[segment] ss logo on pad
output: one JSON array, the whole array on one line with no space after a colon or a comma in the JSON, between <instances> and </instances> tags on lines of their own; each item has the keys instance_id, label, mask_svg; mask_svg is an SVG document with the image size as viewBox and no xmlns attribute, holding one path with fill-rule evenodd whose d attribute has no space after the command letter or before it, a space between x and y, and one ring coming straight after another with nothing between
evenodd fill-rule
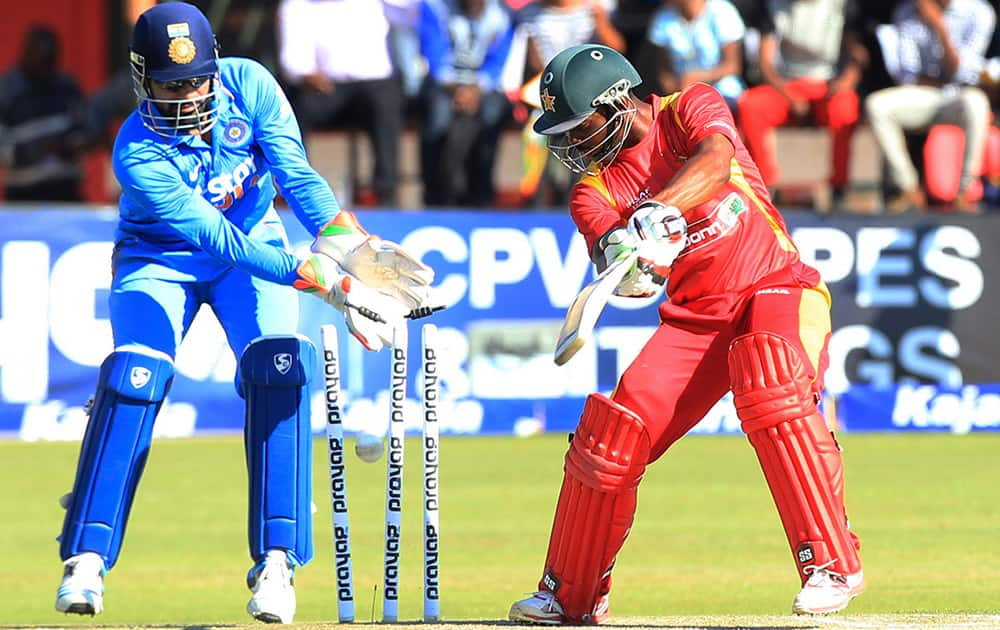
<instances>
[{"instance_id":1,"label":"ss logo on pad","mask_svg":"<svg viewBox=\"0 0 1000 630\"><path fill-rule=\"evenodd\" d=\"M278 372L283 375L287 373L290 369L292 364L292 358L290 353L280 353L274 355L273 360L274 365Z\"/></svg>"},{"instance_id":2,"label":"ss logo on pad","mask_svg":"<svg viewBox=\"0 0 1000 630\"><path fill-rule=\"evenodd\" d=\"M151 372L148 368L142 367L133 367L130 373L130 383L134 388L139 389L148 383L151 377Z\"/></svg>"},{"instance_id":3,"label":"ss logo on pad","mask_svg":"<svg viewBox=\"0 0 1000 630\"><path fill-rule=\"evenodd\" d=\"M797 551L797 557L799 562L802 563L810 562L814 560L814 554L813 550L811 546L807 544L803 544Z\"/></svg>"}]
</instances>

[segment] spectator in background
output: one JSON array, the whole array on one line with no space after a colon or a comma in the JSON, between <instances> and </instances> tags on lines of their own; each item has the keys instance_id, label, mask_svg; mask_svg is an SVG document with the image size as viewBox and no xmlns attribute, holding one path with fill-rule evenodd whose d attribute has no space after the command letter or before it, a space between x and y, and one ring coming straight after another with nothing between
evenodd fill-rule
<instances>
[{"instance_id":1,"label":"spectator in background","mask_svg":"<svg viewBox=\"0 0 1000 630\"><path fill-rule=\"evenodd\" d=\"M818 124L829 128L832 136L832 171L830 182L834 207L840 205L848 182L850 142L859 114L859 101L855 89L863 73L867 57L861 44L845 24L853 24L857 8L853 0L767 0L768 11L760 25L761 38L758 62L762 84L745 91L738 102L739 121L749 149L765 182L772 191L780 181L780 170L773 141L773 128L792 123Z\"/></svg>"},{"instance_id":2,"label":"spectator in background","mask_svg":"<svg viewBox=\"0 0 1000 630\"><path fill-rule=\"evenodd\" d=\"M656 47L648 39L650 23L655 13L661 9L664 0L617 0L612 19L614 26L621 34L625 43L624 55L634 65L641 76L654 77L658 62ZM657 82L649 80L639 85L633 93L642 98L658 90Z\"/></svg>"},{"instance_id":3,"label":"spectator in background","mask_svg":"<svg viewBox=\"0 0 1000 630\"><path fill-rule=\"evenodd\" d=\"M611 17L617 5L616 0L539 0L526 6L518 16L518 23L527 35L527 47L525 76L537 78L547 63L560 51L571 46L586 43L600 43L621 52L625 51L625 39L612 22ZM529 206L549 205L562 206L568 203L569 190L574 182L572 175L549 158L545 137L532 131L532 125L542 114L542 104L535 101L539 89L534 84L523 91L532 97L535 110L525 126L522 138L524 149L524 172L520 188L522 196Z\"/></svg>"},{"instance_id":4,"label":"spectator in background","mask_svg":"<svg viewBox=\"0 0 1000 630\"><path fill-rule=\"evenodd\" d=\"M82 199L80 187L82 176L81 158L86 142L82 124L83 101L82 92L73 78L59 71L60 44L57 34L47 26L35 26L26 33L18 66L0 79L0 160L6 167L6 199L14 201L78 201Z\"/></svg>"},{"instance_id":5,"label":"spectator in background","mask_svg":"<svg viewBox=\"0 0 1000 630\"><path fill-rule=\"evenodd\" d=\"M290 93L304 138L318 127L348 121L360 123L367 131L374 151L373 188L379 204L389 206L397 204L399 146L403 123L403 101L401 84L390 55L389 36L391 22L406 21L410 0L282 0L278 12L279 44L279 62L283 76L290 84Z\"/></svg>"},{"instance_id":6,"label":"spectator in background","mask_svg":"<svg viewBox=\"0 0 1000 630\"><path fill-rule=\"evenodd\" d=\"M84 117L87 130L88 145L92 148L110 151L120 123L136 108L136 96L129 66L126 62L114 68L117 64L112 65L112 73L101 87L91 95L86 104ZM120 30L126 39L131 36L132 29L141 14L157 4L156 0L134 0L121 7L120 22L116 25L111 25L113 30Z\"/></svg>"},{"instance_id":7,"label":"spectator in background","mask_svg":"<svg viewBox=\"0 0 1000 630\"><path fill-rule=\"evenodd\" d=\"M968 189L980 172L990 115L989 99L977 85L985 63L984 57L997 19L993 8L983 0L923 0L918 2L905 2L896 9L893 20L896 29L883 36L884 52L887 68L899 85L872 92L866 102L866 110L874 134L889 166L889 177L900 192L885 205L889 213L924 208L927 199L920 186L918 173L907 150L904 131L927 130L935 123L949 123L959 126L964 132L964 151L955 208L962 211L976 211L975 204L969 199Z\"/></svg>"},{"instance_id":8,"label":"spectator in background","mask_svg":"<svg viewBox=\"0 0 1000 630\"><path fill-rule=\"evenodd\" d=\"M858 87L859 98L863 101L870 92L894 85L894 81L887 72L878 38L878 32L883 26L892 24L892 19L895 8L905 0L868 0L861 3L853 24L848 27L857 36L869 58L865 73ZM924 2L932 0L920 0Z\"/></svg>"},{"instance_id":9,"label":"spectator in background","mask_svg":"<svg viewBox=\"0 0 1000 630\"><path fill-rule=\"evenodd\" d=\"M625 40L612 23L611 16L616 6L616 0L540 0L523 8L518 20L524 26L528 35L527 75L539 74L548 61L564 48L581 43L595 42L608 46L620 52L624 50Z\"/></svg>"},{"instance_id":10,"label":"spectator in background","mask_svg":"<svg viewBox=\"0 0 1000 630\"><path fill-rule=\"evenodd\" d=\"M215 28L220 51L227 55L252 58L273 71L277 66L277 34L274 23L277 6L273 0L228 0L225 5L225 10L220 15L215 11L218 24Z\"/></svg>"},{"instance_id":11,"label":"spectator in background","mask_svg":"<svg viewBox=\"0 0 1000 630\"><path fill-rule=\"evenodd\" d=\"M745 86L755 86L761 83L758 61L760 49L760 25L770 25L770 19L766 0L730 0L730 2L737 10L745 27L743 40L741 44L742 54L742 68L741 77Z\"/></svg>"},{"instance_id":12,"label":"spectator in background","mask_svg":"<svg viewBox=\"0 0 1000 630\"><path fill-rule=\"evenodd\" d=\"M745 87L740 76L742 71L742 42L745 31L744 23L735 7L727 0L666 0L663 7L654 15L649 27L649 39L659 50L658 76L661 89L667 94L680 91L699 81L713 85L722 95L731 109L735 111L739 97Z\"/></svg>"},{"instance_id":13,"label":"spectator in background","mask_svg":"<svg viewBox=\"0 0 1000 630\"><path fill-rule=\"evenodd\" d=\"M491 206L495 200L493 172L499 134L510 117L510 103L500 86L501 74L511 46L513 27L510 16L497 0L422 0L418 28L422 52L427 61L428 73L423 89L425 115L421 129L421 163L424 203L429 206L454 205Z\"/></svg>"}]
</instances>

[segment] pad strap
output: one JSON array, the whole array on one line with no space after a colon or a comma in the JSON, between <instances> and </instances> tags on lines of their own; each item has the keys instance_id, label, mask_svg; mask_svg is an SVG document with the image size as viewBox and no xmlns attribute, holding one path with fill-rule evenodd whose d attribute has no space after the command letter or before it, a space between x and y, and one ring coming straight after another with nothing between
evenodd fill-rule
<instances>
[{"instance_id":1,"label":"pad strap","mask_svg":"<svg viewBox=\"0 0 1000 630\"><path fill-rule=\"evenodd\" d=\"M642 419L631 411L600 394L592 394L588 399L565 460L565 473L553 525L544 572L539 588L555 593L569 622L588 623L599 621L593 617L598 600L610 589L610 569L631 528L636 506L636 490L645 469L650 453L650 441Z\"/></svg>"},{"instance_id":2,"label":"pad strap","mask_svg":"<svg viewBox=\"0 0 1000 630\"><path fill-rule=\"evenodd\" d=\"M817 398L798 350L781 336L768 332L758 332L738 337L730 347L729 368L736 409L749 440L754 447L780 516L803 583L814 568L829 564L828 569L843 575L853 574L861 570L858 538L848 529L843 494L843 464L839 447L817 407Z\"/></svg>"}]
</instances>

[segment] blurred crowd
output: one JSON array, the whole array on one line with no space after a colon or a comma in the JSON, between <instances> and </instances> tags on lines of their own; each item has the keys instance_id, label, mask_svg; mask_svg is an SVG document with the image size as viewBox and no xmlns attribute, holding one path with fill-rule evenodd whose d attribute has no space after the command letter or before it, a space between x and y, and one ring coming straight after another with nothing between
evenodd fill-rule
<instances>
[{"instance_id":1,"label":"blurred crowd","mask_svg":"<svg viewBox=\"0 0 1000 630\"><path fill-rule=\"evenodd\" d=\"M563 207L573 181L565 169L553 167L542 139L530 130L541 109L536 87L540 70L559 50L578 43L597 42L623 52L643 74L639 95L679 91L696 82L710 83L725 97L748 147L778 203L787 202L774 130L784 126L828 129L828 209L843 209L850 190L851 145L859 125L866 125L880 150L877 210L892 213L933 209L978 212L1000 207L1000 132L994 123L1000 73L1000 33L996 28L997 1L975 0L299 0L228 2L221 16L206 1L197 3L216 21L222 55L252 56L265 64L283 81L309 149L317 133L346 129L366 134L371 148L370 179L354 192L352 204L394 207L400 205L401 139L408 132L417 136L423 207ZM24 35L19 63L0 77L0 161L7 201L80 201L83 155L109 149L118 125L135 105L125 51L104 88L86 98L73 78L60 70L60 42L53 29L37 24ZM520 135L517 191L496 190L498 148L502 134Z\"/></svg>"}]
</instances>

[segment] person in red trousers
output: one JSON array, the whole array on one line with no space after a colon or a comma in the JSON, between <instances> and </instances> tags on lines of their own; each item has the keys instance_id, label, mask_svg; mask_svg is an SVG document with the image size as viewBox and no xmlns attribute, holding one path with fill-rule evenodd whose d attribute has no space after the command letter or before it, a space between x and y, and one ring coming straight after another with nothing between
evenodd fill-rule
<instances>
[{"instance_id":1,"label":"person in red trousers","mask_svg":"<svg viewBox=\"0 0 1000 630\"><path fill-rule=\"evenodd\" d=\"M857 4L852 0L821 2L810 0L769 0L759 27L761 38L758 60L762 84L751 88L742 94L738 104L739 121L746 145L758 167L765 184L773 191L782 181L773 138L773 129L788 124L814 124L830 128L832 143L830 184L834 205L840 205L848 182L851 138L859 116L859 102L856 87L868 62L867 50L849 27L857 13Z\"/></svg>"},{"instance_id":2,"label":"person in red trousers","mask_svg":"<svg viewBox=\"0 0 1000 630\"><path fill-rule=\"evenodd\" d=\"M583 175L570 194L569 211L599 270L615 265L627 266L615 293L628 297L650 297L665 281L668 298L659 306L659 325L623 374L610 397L596 392L587 398L569 447L546 558L536 593L513 604L508 617L517 622L555 625L597 623L607 618L614 560L628 537L644 472L696 424L731 389L741 425L757 455L786 534L800 586L791 608L797 614L822 614L844 609L865 587L858 540L847 525L842 454L819 408L831 329L829 293L817 270L803 262L737 131L729 107L716 89L702 82L664 97L652 95L641 101L630 91L642 81L632 64L611 48L589 44L565 49L549 62L540 79L540 98L544 111L533 128L548 137L548 149L570 169Z\"/></svg>"}]
</instances>

